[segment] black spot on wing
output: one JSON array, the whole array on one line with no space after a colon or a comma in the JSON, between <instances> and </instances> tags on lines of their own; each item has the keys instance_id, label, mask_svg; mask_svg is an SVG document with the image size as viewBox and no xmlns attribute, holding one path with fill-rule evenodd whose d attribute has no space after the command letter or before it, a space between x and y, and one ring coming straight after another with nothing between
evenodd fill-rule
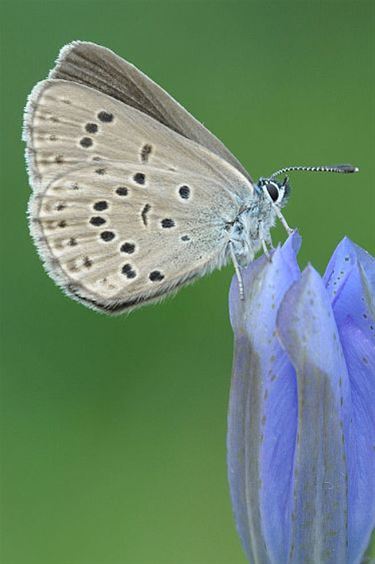
<instances>
[{"instance_id":1,"label":"black spot on wing","mask_svg":"<svg viewBox=\"0 0 375 564\"><path fill-rule=\"evenodd\" d=\"M166 218L161 221L161 226L164 228L171 228L175 226L175 223L173 219L169 218Z\"/></svg>"},{"instance_id":2,"label":"black spot on wing","mask_svg":"<svg viewBox=\"0 0 375 564\"><path fill-rule=\"evenodd\" d=\"M181 198L182 199L186 200L190 198L190 188L186 185L184 185L179 188L179 194Z\"/></svg>"},{"instance_id":3,"label":"black spot on wing","mask_svg":"<svg viewBox=\"0 0 375 564\"><path fill-rule=\"evenodd\" d=\"M151 209L151 207L147 202L144 207L141 213L142 220L145 226L147 226L148 222L147 214L148 214Z\"/></svg>"},{"instance_id":4,"label":"black spot on wing","mask_svg":"<svg viewBox=\"0 0 375 564\"><path fill-rule=\"evenodd\" d=\"M85 130L89 133L96 133L98 130L98 125L95 123L87 123L85 126Z\"/></svg>"},{"instance_id":5,"label":"black spot on wing","mask_svg":"<svg viewBox=\"0 0 375 564\"><path fill-rule=\"evenodd\" d=\"M93 206L96 211L102 211L107 209L108 208L108 204L106 201L102 200L101 201L95 202L94 206Z\"/></svg>"},{"instance_id":6,"label":"black spot on wing","mask_svg":"<svg viewBox=\"0 0 375 564\"><path fill-rule=\"evenodd\" d=\"M165 277L160 271L156 270L153 270L149 275L149 277L150 281L154 282L158 282L163 280Z\"/></svg>"},{"instance_id":7,"label":"black spot on wing","mask_svg":"<svg viewBox=\"0 0 375 564\"><path fill-rule=\"evenodd\" d=\"M115 237L115 233L112 231L106 230L108 231L103 231L100 235L101 239L106 242L108 242L112 241Z\"/></svg>"},{"instance_id":8,"label":"black spot on wing","mask_svg":"<svg viewBox=\"0 0 375 564\"><path fill-rule=\"evenodd\" d=\"M104 123L109 123L113 121L114 117L112 113L104 111L100 111L97 116L99 120L103 122Z\"/></svg>"},{"instance_id":9,"label":"black spot on wing","mask_svg":"<svg viewBox=\"0 0 375 564\"><path fill-rule=\"evenodd\" d=\"M115 191L117 195L122 196L127 196L128 194L128 189L125 187L117 187Z\"/></svg>"},{"instance_id":10,"label":"black spot on wing","mask_svg":"<svg viewBox=\"0 0 375 564\"><path fill-rule=\"evenodd\" d=\"M135 250L135 245L134 243L126 242L122 244L120 248L120 251L127 254L133 254Z\"/></svg>"},{"instance_id":11,"label":"black spot on wing","mask_svg":"<svg viewBox=\"0 0 375 564\"><path fill-rule=\"evenodd\" d=\"M86 268L90 268L91 267L93 263L91 259L89 257L85 257L83 263Z\"/></svg>"},{"instance_id":12,"label":"black spot on wing","mask_svg":"<svg viewBox=\"0 0 375 564\"><path fill-rule=\"evenodd\" d=\"M136 183L140 185L144 185L145 183L145 174L139 172L135 174L134 173L133 179Z\"/></svg>"},{"instance_id":13,"label":"black spot on wing","mask_svg":"<svg viewBox=\"0 0 375 564\"><path fill-rule=\"evenodd\" d=\"M132 264L127 263L125 264L124 264L121 271L123 275L124 275L129 279L133 279L136 277L136 273L133 269L131 265Z\"/></svg>"},{"instance_id":14,"label":"black spot on wing","mask_svg":"<svg viewBox=\"0 0 375 564\"><path fill-rule=\"evenodd\" d=\"M146 144L142 147L140 155L141 157L141 161L145 163L148 162L150 156L152 152L152 147L150 144Z\"/></svg>"},{"instance_id":15,"label":"black spot on wing","mask_svg":"<svg viewBox=\"0 0 375 564\"><path fill-rule=\"evenodd\" d=\"M90 223L91 224L95 226L99 226L102 225L107 222L106 221L105 219L99 216L95 216L89 219Z\"/></svg>"},{"instance_id":16,"label":"black spot on wing","mask_svg":"<svg viewBox=\"0 0 375 564\"><path fill-rule=\"evenodd\" d=\"M93 140L89 137L83 137L80 141L80 145L85 148L88 148L92 146L93 144Z\"/></svg>"}]
</instances>

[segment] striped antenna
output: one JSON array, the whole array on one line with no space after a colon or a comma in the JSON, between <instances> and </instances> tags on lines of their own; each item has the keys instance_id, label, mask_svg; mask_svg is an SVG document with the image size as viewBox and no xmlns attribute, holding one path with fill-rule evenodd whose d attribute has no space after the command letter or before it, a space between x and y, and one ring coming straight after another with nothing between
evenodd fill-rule
<instances>
[{"instance_id":1,"label":"striped antenna","mask_svg":"<svg viewBox=\"0 0 375 564\"><path fill-rule=\"evenodd\" d=\"M283 168L275 172L271 175L270 180L271 180L275 177L288 172L293 171L316 172L322 172L345 173L345 174L359 172L359 168L353 166L349 164L341 164L343 165L324 166L291 166Z\"/></svg>"}]
</instances>

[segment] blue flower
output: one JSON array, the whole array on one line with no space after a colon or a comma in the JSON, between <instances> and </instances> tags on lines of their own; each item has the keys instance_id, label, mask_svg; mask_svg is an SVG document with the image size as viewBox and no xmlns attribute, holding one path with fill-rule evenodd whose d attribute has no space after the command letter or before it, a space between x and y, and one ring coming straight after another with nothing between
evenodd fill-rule
<instances>
[{"instance_id":1,"label":"blue flower","mask_svg":"<svg viewBox=\"0 0 375 564\"><path fill-rule=\"evenodd\" d=\"M249 562L269 563L315 563L350 564L360 562L375 524L375 260L345 237L333 254L323 278L309 265L301 274L296 258L301 241L296 232L272 254L272 262L261 256L244 271L245 301L240 301L237 282L233 280L230 293L230 314L235 337L235 352L228 420L228 468L231 496L237 528Z\"/></svg>"}]
</instances>

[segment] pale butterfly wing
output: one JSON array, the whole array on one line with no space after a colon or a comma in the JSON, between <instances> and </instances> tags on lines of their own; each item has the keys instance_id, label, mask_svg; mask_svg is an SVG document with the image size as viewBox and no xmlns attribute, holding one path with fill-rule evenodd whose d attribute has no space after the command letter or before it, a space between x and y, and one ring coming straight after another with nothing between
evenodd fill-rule
<instances>
[{"instance_id":1,"label":"pale butterfly wing","mask_svg":"<svg viewBox=\"0 0 375 564\"><path fill-rule=\"evenodd\" d=\"M198 175L180 173L126 163L114 163L107 161L105 175L97 175L97 164L71 171L62 177L58 177L45 188L34 195L30 209L33 234L52 277L70 294L99 309L115 313L160 297L226 261L225 219L220 217L219 198L213 208L209 204L210 200L194 197L204 190L215 190L215 186ZM141 187L133 180L134 174L148 174L147 187Z\"/></svg>"},{"instance_id":2,"label":"pale butterfly wing","mask_svg":"<svg viewBox=\"0 0 375 564\"><path fill-rule=\"evenodd\" d=\"M230 163L252 182L251 177L241 164L219 140L164 90L133 65L123 59L107 48L88 42L75 41L62 48L55 67L50 74L50 78L68 80L88 86L139 110L184 136L200 144Z\"/></svg>"},{"instance_id":3,"label":"pale butterfly wing","mask_svg":"<svg viewBox=\"0 0 375 564\"><path fill-rule=\"evenodd\" d=\"M63 80L47 80L38 84L31 93L26 109L24 135L27 145L29 171L35 186L43 183L81 164L102 160L132 161L136 163L148 163L166 170L176 169L212 177L221 182L223 188L231 197L243 200L248 198L250 183L244 176L228 163L197 143L183 137L144 113L119 101L90 88L76 83Z\"/></svg>"},{"instance_id":4,"label":"pale butterfly wing","mask_svg":"<svg viewBox=\"0 0 375 564\"><path fill-rule=\"evenodd\" d=\"M30 218L35 241L51 275L69 294L100 310L116 312L159 298L198 276L225 263L227 256L226 226L235 220L241 208L252 196L252 186L242 174L228 163L204 147L182 136L136 109L85 86L62 80L49 80L37 85L30 98L26 114L25 134L29 156L29 168L35 187L30 206Z\"/></svg>"}]
</instances>

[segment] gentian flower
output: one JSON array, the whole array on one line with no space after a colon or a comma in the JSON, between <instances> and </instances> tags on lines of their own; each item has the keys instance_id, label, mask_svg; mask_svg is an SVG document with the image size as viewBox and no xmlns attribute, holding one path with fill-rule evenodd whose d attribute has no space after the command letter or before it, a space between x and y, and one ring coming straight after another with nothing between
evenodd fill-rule
<instances>
[{"instance_id":1,"label":"gentian flower","mask_svg":"<svg viewBox=\"0 0 375 564\"><path fill-rule=\"evenodd\" d=\"M375 260L363 250L346 238L339 244L330 261L323 279L310 264L301 274L296 258L300 243L300 236L294 231L283 246L274 251L271 261L264 257L257 259L244 272L245 299L240 301L237 280L233 280L230 293L230 315L235 337L235 352L228 420L228 468L231 496L237 528L248 560L252 563L321 563L346 564L359 563L367 547L375 521L375 276Z\"/></svg>"}]
</instances>

